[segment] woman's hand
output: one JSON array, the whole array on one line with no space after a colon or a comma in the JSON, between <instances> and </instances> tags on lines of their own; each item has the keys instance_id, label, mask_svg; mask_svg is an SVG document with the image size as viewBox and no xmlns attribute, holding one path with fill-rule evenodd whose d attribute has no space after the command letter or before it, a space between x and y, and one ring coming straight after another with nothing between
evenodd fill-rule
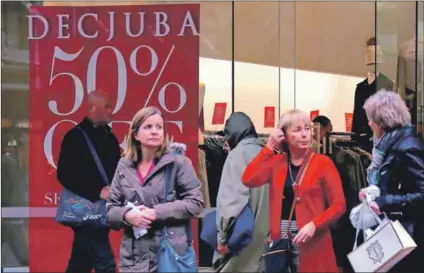
<instances>
[{"instance_id":1,"label":"woman's hand","mask_svg":"<svg viewBox=\"0 0 424 273\"><path fill-rule=\"evenodd\" d=\"M222 255L227 255L225 254L229 253L228 247L224 244L218 244L217 247L217 252Z\"/></svg>"},{"instance_id":2,"label":"woman's hand","mask_svg":"<svg viewBox=\"0 0 424 273\"><path fill-rule=\"evenodd\" d=\"M370 207L377 215L381 215L382 213L380 210L380 209L377 203L375 202L371 202L369 206L370 206Z\"/></svg>"},{"instance_id":3,"label":"woman's hand","mask_svg":"<svg viewBox=\"0 0 424 273\"><path fill-rule=\"evenodd\" d=\"M151 223L155 220L156 220L156 214L154 210L152 209L147 208L143 206L139 206L139 207L134 208L125 213L124 218L125 221L130 224L136 227L147 228L149 228Z\"/></svg>"},{"instance_id":4,"label":"woman's hand","mask_svg":"<svg viewBox=\"0 0 424 273\"><path fill-rule=\"evenodd\" d=\"M365 189L361 189L359 193L359 200L362 201L366 198L366 193Z\"/></svg>"},{"instance_id":5,"label":"woman's hand","mask_svg":"<svg viewBox=\"0 0 424 273\"><path fill-rule=\"evenodd\" d=\"M315 224L311 221L300 229L298 233L293 240L293 243L296 244L306 243L307 242L313 237L316 230Z\"/></svg>"},{"instance_id":6,"label":"woman's hand","mask_svg":"<svg viewBox=\"0 0 424 273\"><path fill-rule=\"evenodd\" d=\"M281 142L285 139L284 134L282 130L277 128L278 129L276 129L270 133L266 146L270 149L273 150L280 147Z\"/></svg>"}]
</instances>

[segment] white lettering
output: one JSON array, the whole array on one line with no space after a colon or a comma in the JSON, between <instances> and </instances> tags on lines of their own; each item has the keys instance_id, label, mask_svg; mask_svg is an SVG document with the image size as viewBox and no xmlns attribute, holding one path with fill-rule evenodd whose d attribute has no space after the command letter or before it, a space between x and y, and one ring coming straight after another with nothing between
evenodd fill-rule
<instances>
[{"instance_id":1,"label":"white lettering","mask_svg":"<svg viewBox=\"0 0 424 273\"><path fill-rule=\"evenodd\" d=\"M159 103L163 109L170 113L176 113L178 112L185 106L187 99L186 93L183 87L177 83L173 82L166 83L160 90L158 95L158 99ZM169 109L166 105L165 101L165 97L166 87L173 85L178 86L180 101L179 105L177 109L173 111ZM172 97L174 101L175 99L174 93L171 97Z\"/></svg>"},{"instance_id":2,"label":"white lettering","mask_svg":"<svg viewBox=\"0 0 424 273\"><path fill-rule=\"evenodd\" d=\"M65 211L63 214L63 218L67 218L76 219L76 215L74 213Z\"/></svg>"},{"instance_id":3,"label":"white lettering","mask_svg":"<svg viewBox=\"0 0 424 273\"><path fill-rule=\"evenodd\" d=\"M185 29L188 27L190 27L193 34L193 35L198 36L199 36L199 33L196 27L194 20L190 11L187 11L186 15L184 19L183 25L182 25L180 33L179 32L178 36L184 36L185 34Z\"/></svg>"},{"instance_id":4,"label":"white lettering","mask_svg":"<svg viewBox=\"0 0 424 273\"><path fill-rule=\"evenodd\" d=\"M90 35L85 32L83 28L84 19L89 16L93 17L97 22L98 18L98 15L94 13L88 13L84 14L79 18L77 26L78 30L79 33L82 37L90 39L91 38L97 38L98 36L98 32L97 30L94 34Z\"/></svg>"},{"instance_id":5,"label":"white lettering","mask_svg":"<svg viewBox=\"0 0 424 273\"><path fill-rule=\"evenodd\" d=\"M126 12L124 13L125 17L126 32L129 37L133 37L133 38L141 36L144 32L144 25L145 12L140 12L138 13L140 17L140 28L138 32L139 33L134 34L131 29L131 12Z\"/></svg>"},{"instance_id":6,"label":"white lettering","mask_svg":"<svg viewBox=\"0 0 424 273\"><path fill-rule=\"evenodd\" d=\"M155 23L156 31L155 36L163 37L164 36L168 35L170 31L170 27L168 23L167 24L168 16L166 13L162 12L155 12L155 16L156 24ZM161 33L161 27L163 27L165 29L163 33Z\"/></svg>"},{"instance_id":7,"label":"white lettering","mask_svg":"<svg viewBox=\"0 0 424 273\"><path fill-rule=\"evenodd\" d=\"M39 15L28 15L28 30L29 34L28 35L28 39L32 40L36 40L43 39L47 34L49 30L49 24L47 20L43 16ZM36 37L34 35L34 28L33 19L38 19L42 22L44 27L44 31L40 36Z\"/></svg>"},{"instance_id":8,"label":"white lettering","mask_svg":"<svg viewBox=\"0 0 424 273\"><path fill-rule=\"evenodd\" d=\"M115 30L115 12L109 12L109 22L110 26L108 32L109 32L109 36L107 40L108 41L112 40L114 36Z\"/></svg>"},{"instance_id":9,"label":"white lettering","mask_svg":"<svg viewBox=\"0 0 424 273\"><path fill-rule=\"evenodd\" d=\"M66 122L70 122L76 125L77 123L71 120L65 120L67 119L56 122L58 123L53 124L53 125L48 131L46 134L44 141L44 146L43 144L44 149L44 153L49 164L56 169L57 169L57 167L53 159L53 153L52 149L53 143L53 134L57 126L61 123Z\"/></svg>"},{"instance_id":10,"label":"white lettering","mask_svg":"<svg viewBox=\"0 0 424 273\"><path fill-rule=\"evenodd\" d=\"M59 14L57 15L58 19L58 39L65 39L70 38L69 27L69 14ZM68 31L67 32L67 34L65 37L64 30ZM65 24L64 19L66 19L66 23Z\"/></svg>"},{"instance_id":11,"label":"white lettering","mask_svg":"<svg viewBox=\"0 0 424 273\"><path fill-rule=\"evenodd\" d=\"M96 220L100 219L103 215L99 214L101 215L91 215L87 213L87 215L86 213L83 217L83 220Z\"/></svg>"},{"instance_id":12,"label":"white lettering","mask_svg":"<svg viewBox=\"0 0 424 273\"><path fill-rule=\"evenodd\" d=\"M75 74L65 72L54 74L54 68L56 59L67 62L73 61L77 58L84 48L85 47L81 48L78 52L73 54L64 52L60 47L56 46L55 45L53 59L51 68L51 72L49 85L51 86L53 82L57 77L62 76L67 76L71 77L74 82L74 86L75 98L74 105L71 111L67 113L60 113L58 110L56 101L49 101L48 106L53 113L57 115L66 116L75 113L80 106L83 100L84 92L83 84L79 78Z\"/></svg>"},{"instance_id":13,"label":"white lettering","mask_svg":"<svg viewBox=\"0 0 424 273\"><path fill-rule=\"evenodd\" d=\"M177 125L178 128L181 134L183 133L183 121L167 121L164 123L170 123L176 125ZM174 141L174 135L170 135L168 136L170 139L170 143L173 143ZM168 129L167 131L169 132L170 130Z\"/></svg>"},{"instance_id":14,"label":"white lettering","mask_svg":"<svg viewBox=\"0 0 424 273\"><path fill-rule=\"evenodd\" d=\"M121 108L125 100L127 87L127 75L126 64L123 56L119 50L114 47L110 46L104 46L99 48L95 51L91 57L88 65L87 74L87 84L88 94L96 89L96 79L97 74L96 72L98 57L100 53L103 49L110 49L114 52L117 59L118 83L118 88L117 101L114 109L113 114L117 113Z\"/></svg>"},{"instance_id":15,"label":"white lettering","mask_svg":"<svg viewBox=\"0 0 424 273\"><path fill-rule=\"evenodd\" d=\"M130 65L133 71L140 76L147 76L151 74L157 67L158 63L158 57L156 51L151 47L146 45L142 45L134 49L130 56ZM146 48L149 50L151 57L151 65L149 71L145 73L140 72L137 67L137 54L140 48Z\"/></svg>"},{"instance_id":16,"label":"white lettering","mask_svg":"<svg viewBox=\"0 0 424 273\"><path fill-rule=\"evenodd\" d=\"M45 199L44 202L45 205L58 205L60 203L61 193L59 192L53 192L55 193L50 192L46 192L44 198Z\"/></svg>"},{"instance_id":17,"label":"white lettering","mask_svg":"<svg viewBox=\"0 0 424 273\"><path fill-rule=\"evenodd\" d=\"M113 124L118 123L124 123L128 124L128 130L130 125L131 125L131 121L112 121L110 124L110 126L113 130ZM126 133L123 138L123 140L120 144L120 146L124 151L125 149L128 135ZM129 130L128 131L129 133Z\"/></svg>"}]
</instances>

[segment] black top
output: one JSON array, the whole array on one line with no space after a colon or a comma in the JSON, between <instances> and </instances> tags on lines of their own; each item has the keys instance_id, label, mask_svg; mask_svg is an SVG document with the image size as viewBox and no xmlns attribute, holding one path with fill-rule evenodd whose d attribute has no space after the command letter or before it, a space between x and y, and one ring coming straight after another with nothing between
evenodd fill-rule
<instances>
[{"instance_id":1,"label":"black top","mask_svg":"<svg viewBox=\"0 0 424 273\"><path fill-rule=\"evenodd\" d=\"M368 124L368 122L365 111L363 108L364 104L367 99L378 91L382 89L386 89L392 91L394 86L394 82L380 72L376 79L370 85L367 79L357 84L355 92L354 101L354 108L352 124L352 130L358 137L362 134L365 134L369 139L373 135L372 131Z\"/></svg>"},{"instance_id":2,"label":"black top","mask_svg":"<svg viewBox=\"0 0 424 273\"><path fill-rule=\"evenodd\" d=\"M290 213L291 207L293 203L294 195L293 186L293 182L290 175L290 171L288 169L285 182L283 196L284 194L284 198L282 204L282 210L281 219L288 220ZM291 172L293 180L295 180L300 166L294 166L293 164L289 163L290 164ZM292 220L296 219L295 213L293 213Z\"/></svg>"},{"instance_id":3,"label":"black top","mask_svg":"<svg viewBox=\"0 0 424 273\"><path fill-rule=\"evenodd\" d=\"M100 192L105 185L101 175L97 168L93 157L88 147L88 145L81 131L74 126L65 136L62 142L57 169L57 177L60 183L66 188L82 197L91 201L96 201L100 199ZM86 117L83 121L78 124L86 133L92 142L94 147L103 166L110 183L111 183L121 154L118 140L112 132L110 127L106 125L98 126L94 126L92 122Z\"/></svg>"}]
</instances>

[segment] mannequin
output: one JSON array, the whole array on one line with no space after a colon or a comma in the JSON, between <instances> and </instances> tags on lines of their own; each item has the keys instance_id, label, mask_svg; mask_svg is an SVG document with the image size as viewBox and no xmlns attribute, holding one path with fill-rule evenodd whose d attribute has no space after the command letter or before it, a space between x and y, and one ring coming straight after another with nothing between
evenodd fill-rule
<instances>
[{"instance_id":1,"label":"mannequin","mask_svg":"<svg viewBox=\"0 0 424 273\"><path fill-rule=\"evenodd\" d=\"M207 177L206 158L205 152L198 148L198 165L197 169L199 180L201 181L203 197L204 197L204 206L205 208L209 208L211 206L210 202L209 191L209 186ZM200 119L200 124L203 119L201 117L203 113L203 105L205 93L205 84L201 83L199 85L199 105L198 112ZM201 131L201 127L199 124L199 145L203 145L204 144L204 140L203 135Z\"/></svg>"},{"instance_id":2,"label":"mannequin","mask_svg":"<svg viewBox=\"0 0 424 273\"><path fill-rule=\"evenodd\" d=\"M376 64L383 63L383 54L379 45L377 45L375 37L371 37L367 42L364 52L364 61L368 71L367 78L363 81L357 84L355 92L354 107L352 126L352 132L356 134L356 139L360 147L366 151L371 153L373 144L371 139L373 134L371 129L368 124L368 122L363 105L367 99L381 89L393 90L394 86L394 82L382 73L376 73Z\"/></svg>"},{"instance_id":3,"label":"mannequin","mask_svg":"<svg viewBox=\"0 0 424 273\"><path fill-rule=\"evenodd\" d=\"M405 101L411 113L411 120L414 125L417 124L417 99L416 90L423 90L422 82L423 84L424 62L424 56L416 56L423 51L416 52L418 42L418 48L424 48L424 35L423 24L421 21L418 26L418 39L414 37L400 45L398 54L396 90Z\"/></svg>"}]
</instances>

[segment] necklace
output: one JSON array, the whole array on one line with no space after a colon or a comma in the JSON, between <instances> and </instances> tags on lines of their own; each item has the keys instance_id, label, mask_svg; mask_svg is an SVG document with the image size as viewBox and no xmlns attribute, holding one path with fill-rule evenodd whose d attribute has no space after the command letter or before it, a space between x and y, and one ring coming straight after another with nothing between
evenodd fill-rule
<instances>
[{"instance_id":1,"label":"necklace","mask_svg":"<svg viewBox=\"0 0 424 273\"><path fill-rule=\"evenodd\" d=\"M292 182L292 186L295 190L298 186L298 184L297 182L302 174L306 166L310 152L309 148L305 154L302 164L300 166L296 176L296 179L293 178L292 171L292 164L290 158L288 158L288 165L290 178Z\"/></svg>"}]
</instances>

